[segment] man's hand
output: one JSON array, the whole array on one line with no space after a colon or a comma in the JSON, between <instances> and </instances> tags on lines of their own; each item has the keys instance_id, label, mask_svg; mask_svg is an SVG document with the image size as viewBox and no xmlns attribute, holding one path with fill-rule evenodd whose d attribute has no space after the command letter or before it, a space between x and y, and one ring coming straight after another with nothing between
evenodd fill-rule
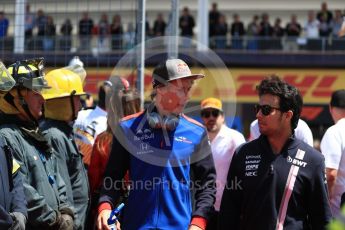
<instances>
[{"instance_id":1,"label":"man's hand","mask_svg":"<svg viewBox=\"0 0 345 230\"><path fill-rule=\"evenodd\" d=\"M26 220L26 218L22 213L18 212L12 212L14 213L10 213L10 217L11 216L13 220L13 224L10 229L11 230L25 230Z\"/></svg>"},{"instance_id":2,"label":"man's hand","mask_svg":"<svg viewBox=\"0 0 345 230\"><path fill-rule=\"evenodd\" d=\"M61 214L61 219L63 220L63 224L60 227L61 230L73 230L74 223L73 218L73 217L67 214Z\"/></svg>"},{"instance_id":3,"label":"man's hand","mask_svg":"<svg viewBox=\"0 0 345 230\"><path fill-rule=\"evenodd\" d=\"M111 210L102 210L99 214L97 220L97 229L100 230L110 230L109 225L108 227L107 220L109 219L111 212ZM117 220L116 224L116 228L117 230L121 230L120 225L120 224Z\"/></svg>"},{"instance_id":4,"label":"man's hand","mask_svg":"<svg viewBox=\"0 0 345 230\"><path fill-rule=\"evenodd\" d=\"M58 230L73 230L73 225L74 225L73 221L73 217L70 215L66 213L62 214L60 211L56 211L56 219L54 223L50 226L51 228L49 229Z\"/></svg>"},{"instance_id":5,"label":"man's hand","mask_svg":"<svg viewBox=\"0 0 345 230\"><path fill-rule=\"evenodd\" d=\"M188 229L189 230L203 230L203 229L195 225L190 225Z\"/></svg>"}]
</instances>

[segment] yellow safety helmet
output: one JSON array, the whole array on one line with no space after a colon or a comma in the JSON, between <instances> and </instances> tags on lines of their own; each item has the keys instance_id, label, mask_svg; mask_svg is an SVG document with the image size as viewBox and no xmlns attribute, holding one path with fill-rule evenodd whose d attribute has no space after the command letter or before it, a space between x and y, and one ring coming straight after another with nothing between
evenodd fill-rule
<instances>
[{"instance_id":1,"label":"yellow safety helmet","mask_svg":"<svg viewBox=\"0 0 345 230\"><path fill-rule=\"evenodd\" d=\"M0 77L1 75L0 82L0 93L5 93L11 90L15 84L16 83L15 81L9 72L6 68L4 64L0 61Z\"/></svg>"},{"instance_id":2,"label":"yellow safety helmet","mask_svg":"<svg viewBox=\"0 0 345 230\"><path fill-rule=\"evenodd\" d=\"M8 70L14 79L16 83L15 87L23 87L32 90L40 92L42 89L49 88L45 79L43 70L44 68L44 62L43 58L39 58L37 59L31 59L22 61L18 61L8 67Z\"/></svg>"},{"instance_id":3,"label":"yellow safety helmet","mask_svg":"<svg viewBox=\"0 0 345 230\"><path fill-rule=\"evenodd\" d=\"M47 89L44 89L42 92L44 99L48 101L49 99L68 97L72 95L84 95L86 94L83 89L82 81L80 76L74 72L68 69L64 68L59 68L61 69L56 69L51 71L47 74L45 78L51 88Z\"/></svg>"},{"instance_id":4,"label":"yellow safety helmet","mask_svg":"<svg viewBox=\"0 0 345 230\"><path fill-rule=\"evenodd\" d=\"M8 104L4 98L7 93L14 87L16 83L15 81L5 66L1 61L0 64L0 109L4 107L7 108L12 108L12 105L8 105Z\"/></svg>"},{"instance_id":5,"label":"yellow safety helmet","mask_svg":"<svg viewBox=\"0 0 345 230\"><path fill-rule=\"evenodd\" d=\"M87 94L84 92L82 83L81 76L70 70L65 68L61 68L50 71L46 76L47 84L52 88L48 89L43 89L42 94L46 101L45 106L45 117L56 120L66 121L70 121L76 119L77 114L75 114L73 98L75 96L81 96Z\"/></svg>"},{"instance_id":6,"label":"yellow safety helmet","mask_svg":"<svg viewBox=\"0 0 345 230\"><path fill-rule=\"evenodd\" d=\"M33 59L18 61L9 66L6 73L5 71L2 71L1 78L0 82L3 82L7 74L11 75L15 82L14 86L4 95L0 96L0 110L7 114L17 114L21 113L27 115L29 119L34 120L23 98L26 93L27 93L27 89L36 91L41 93L42 89L49 88L46 81L45 81L43 69L44 69L44 58L39 58L37 59Z\"/></svg>"}]
</instances>

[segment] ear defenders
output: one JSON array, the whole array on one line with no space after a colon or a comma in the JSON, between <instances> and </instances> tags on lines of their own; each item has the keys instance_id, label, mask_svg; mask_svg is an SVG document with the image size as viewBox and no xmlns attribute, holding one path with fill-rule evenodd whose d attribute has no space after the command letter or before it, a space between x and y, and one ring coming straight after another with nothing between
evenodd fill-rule
<instances>
[{"instance_id":1,"label":"ear defenders","mask_svg":"<svg viewBox=\"0 0 345 230\"><path fill-rule=\"evenodd\" d=\"M152 113L147 113L147 120L150 127L154 129L165 129L169 131L171 131L175 130L179 122L179 118L175 115L170 115L163 117L161 117L158 113L154 112L150 112Z\"/></svg>"}]
</instances>

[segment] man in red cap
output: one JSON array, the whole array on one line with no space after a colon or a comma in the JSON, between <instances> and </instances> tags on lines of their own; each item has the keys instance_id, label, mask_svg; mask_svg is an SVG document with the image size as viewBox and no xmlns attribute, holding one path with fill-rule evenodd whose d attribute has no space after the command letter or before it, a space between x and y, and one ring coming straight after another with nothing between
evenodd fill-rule
<instances>
[{"instance_id":1,"label":"man in red cap","mask_svg":"<svg viewBox=\"0 0 345 230\"><path fill-rule=\"evenodd\" d=\"M214 164L207 132L202 125L183 114L183 110L189 98L189 93L195 80L204 76L199 74L192 74L187 64L179 59L168 59L153 70L153 84L152 103L145 111L126 118L121 121L116 136L113 140L112 150L105 173L105 177L99 203L98 229L109 229L107 222L112 208L116 207L124 174L129 170L131 188L121 221L122 228L127 230L148 229L181 229L198 230L206 228L207 221L212 213L216 190L215 183L216 177ZM194 197L191 197L191 190L194 190ZM192 212L192 199L194 208Z\"/></svg>"}]
</instances>

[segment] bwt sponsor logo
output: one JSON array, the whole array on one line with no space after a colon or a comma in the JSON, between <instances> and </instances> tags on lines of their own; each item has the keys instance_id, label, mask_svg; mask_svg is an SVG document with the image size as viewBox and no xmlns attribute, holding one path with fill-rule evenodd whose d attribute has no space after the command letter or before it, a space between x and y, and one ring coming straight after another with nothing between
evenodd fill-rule
<instances>
[{"instance_id":1,"label":"bwt sponsor logo","mask_svg":"<svg viewBox=\"0 0 345 230\"><path fill-rule=\"evenodd\" d=\"M291 163L292 164L297 166L306 167L307 163L301 160L295 159L294 157L294 159L289 156L287 158L287 162Z\"/></svg>"}]
</instances>

